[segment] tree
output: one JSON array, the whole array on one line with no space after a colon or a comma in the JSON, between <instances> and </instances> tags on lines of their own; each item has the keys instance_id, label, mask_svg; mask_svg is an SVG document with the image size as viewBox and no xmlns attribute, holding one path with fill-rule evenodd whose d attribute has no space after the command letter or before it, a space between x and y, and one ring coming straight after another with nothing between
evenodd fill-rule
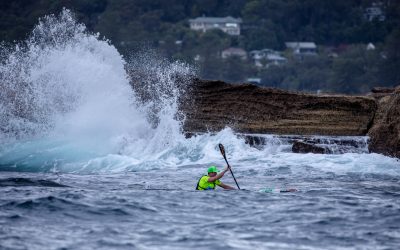
<instances>
[{"instance_id":1,"label":"tree","mask_svg":"<svg viewBox=\"0 0 400 250\"><path fill-rule=\"evenodd\" d=\"M385 45L385 50L384 54L386 58L380 66L380 73L383 84L387 86L392 86L400 84L400 71L399 73L400 65L400 30L396 29L387 37Z\"/></svg>"},{"instance_id":2,"label":"tree","mask_svg":"<svg viewBox=\"0 0 400 250\"><path fill-rule=\"evenodd\" d=\"M270 87L281 88L282 88L282 84L286 77L290 75L293 75L294 71L294 68L286 65L281 66L277 66L273 65L263 70L260 73L261 81L262 85Z\"/></svg>"},{"instance_id":3,"label":"tree","mask_svg":"<svg viewBox=\"0 0 400 250\"><path fill-rule=\"evenodd\" d=\"M202 78L207 79L222 79L221 69L223 68L223 63L221 59L217 56L215 55L210 55L206 57L201 57L200 68L200 74Z\"/></svg>"},{"instance_id":4,"label":"tree","mask_svg":"<svg viewBox=\"0 0 400 250\"><path fill-rule=\"evenodd\" d=\"M274 49L280 49L283 43L282 39L277 35L279 35L275 30L275 25L269 20L262 20L260 27L251 29L244 31L244 35L247 39L246 48L248 50L254 50L267 48Z\"/></svg>"},{"instance_id":5,"label":"tree","mask_svg":"<svg viewBox=\"0 0 400 250\"><path fill-rule=\"evenodd\" d=\"M350 47L346 52L333 61L333 76L330 80L330 89L337 92L352 93L367 92L373 86L378 84L379 79L377 74L379 65L382 63L382 59L378 51L370 50L366 50L366 45L356 45Z\"/></svg>"},{"instance_id":6,"label":"tree","mask_svg":"<svg viewBox=\"0 0 400 250\"><path fill-rule=\"evenodd\" d=\"M222 79L229 82L241 82L245 81L249 74L249 65L244 60L237 56L231 56L223 60L222 75Z\"/></svg>"}]
</instances>

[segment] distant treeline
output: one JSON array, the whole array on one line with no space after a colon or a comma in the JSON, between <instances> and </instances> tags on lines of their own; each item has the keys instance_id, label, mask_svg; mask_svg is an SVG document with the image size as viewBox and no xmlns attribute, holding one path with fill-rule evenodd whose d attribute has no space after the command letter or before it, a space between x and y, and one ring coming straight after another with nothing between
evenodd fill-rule
<instances>
[{"instance_id":1,"label":"distant treeline","mask_svg":"<svg viewBox=\"0 0 400 250\"><path fill-rule=\"evenodd\" d=\"M8 43L25 39L40 16L52 13L58 13L64 6L75 12L79 21L84 23L91 31L98 32L112 42L122 54L127 55L144 47L156 48L165 56L173 60L182 60L198 66L200 77L239 82L245 81L249 77L260 77L262 85L298 90L314 91L318 90L351 93L367 92L371 86L392 86L400 83L400 1L382 0L340 0L330 1L308 0L218 0L29 0L10 1L0 0L0 40ZM222 59L219 52L229 47L241 47L248 51L267 48L277 50L285 50L284 41L310 41L318 44L319 56L299 61L288 56L288 64L259 69L249 60L241 60L237 58ZM205 15L216 17L234 16L243 18L241 35L235 38L217 30L201 33L190 30L187 20ZM365 19L365 9L379 2L385 16L385 21ZM365 50L368 43L375 44L375 50ZM201 60L193 60L198 54Z\"/></svg>"}]
</instances>

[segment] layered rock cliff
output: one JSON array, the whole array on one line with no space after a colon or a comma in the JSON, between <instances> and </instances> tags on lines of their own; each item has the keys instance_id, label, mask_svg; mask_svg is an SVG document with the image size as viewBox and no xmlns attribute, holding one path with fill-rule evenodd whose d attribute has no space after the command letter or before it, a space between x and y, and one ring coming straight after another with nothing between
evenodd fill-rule
<instances>
[{"instance_id":1,"label":"layered rock cliff","mask_svg":"<svg viewBox=\"0 0 400 250\"><path fill-rule=\"evenodd\" d=\"M391 91L387 90L384 94L382 92L375 96L378 103L378 107L372 127L368 133L370 137L370 141L369 148L370 151L400 158L400 86Z\"/></svg>"},{"instance_id":2,"label":"layered rock cliff","mask_svg":"<svg viewBox=\"0 0 400 250\"><path fill-rule=\"evenodd\" d=\"M185 132L195 132L218 131L228 126L237 132L248 133L264 133L310 135L366 135L373 121L377 105L373 97L333 95L317 95L291 92L275 89L258 87L250 84L230 84L219 81L197 80L193 83L192 87L182 102L181 109L186 116L184 127Z\"/></svg>"}]
</instances>

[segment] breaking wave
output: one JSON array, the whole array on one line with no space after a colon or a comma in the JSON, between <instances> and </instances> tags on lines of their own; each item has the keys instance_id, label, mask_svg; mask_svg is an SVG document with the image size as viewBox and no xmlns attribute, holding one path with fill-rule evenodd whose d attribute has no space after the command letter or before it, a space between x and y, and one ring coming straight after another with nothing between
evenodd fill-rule
<instances>
[{"instance_id":1,"label":"breaking wave","mask_svg":"<svg viewBox=\"0 0 400 250\"><path fill-rule=\"evenodd\" d=\"M281 140L275 139L258 149L248 145L243 137L235 135L229 127L216 134L206 134L186 138L181 129L184 116L178 112L179 97L184 94L196 72L194 68L182 62L170 62L151 52L144 52L134 55L127 59L122 57L111 42L87 31L84 25L77 22L69 10L64 9L59 15L50 15L40 19L29 38L13 47L1 46L0 83L0 170L8 171L90 173L104 173L178 167L183 165L206 164L213 162L224 163L217 148L217 143L223 143L229 156L234 156L235 163L244 171L250 166L265 164L294 167L301 161L303 165L317 165L325 161L324 167L331 171L336 165L350 170L355 166L374 172L381 172L385 164L392 167L396 165L395 160L372 154L348 154L340 157L334 156L299 155L288 153L287 148L291 146ZM361 162L368 166L360 166Z\"/></svg>"}]
</instances>

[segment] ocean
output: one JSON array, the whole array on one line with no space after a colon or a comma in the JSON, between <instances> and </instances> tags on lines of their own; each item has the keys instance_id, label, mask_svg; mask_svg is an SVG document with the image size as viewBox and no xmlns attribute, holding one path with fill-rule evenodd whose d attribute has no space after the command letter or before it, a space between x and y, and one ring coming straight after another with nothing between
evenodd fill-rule
<instances>
[{"instance_id":1,"label":"ocean","mask_svg":"<svg viewBox=\"0 0 400 250\"><path fill-rule=\"evenodd\" d=\"M178 110L179 95L184 94L185 86L176 82L176 76L188 80L196 74L194 67L181 62L170 62L145 51L125 59L109 41L87 31L85 26L75 21L70 11L64 10L60 15L43 17L28 39L12 47L1 46L0 85L2 90L0 96L0 249L310 249L397 249L400 244L400 160L368 152L367 137L323 137L324 141L354 141L352 149L333 143L326 143L333 154L296 154L291 152L291 142L285 137L274 135L255 135L266 139L263 145L250 146L241 134L228 127L217 133L204 133L187 138L181 128L184 121ZM226 154L241 190L195 191L196 184L211 164L222 170L226 164L218 148L219 142L225 146ZM237 186L229 172L220 180L232 186ZM278 191L294 187L298 192L282 193Z\"/></svg>"}]
</instances>

